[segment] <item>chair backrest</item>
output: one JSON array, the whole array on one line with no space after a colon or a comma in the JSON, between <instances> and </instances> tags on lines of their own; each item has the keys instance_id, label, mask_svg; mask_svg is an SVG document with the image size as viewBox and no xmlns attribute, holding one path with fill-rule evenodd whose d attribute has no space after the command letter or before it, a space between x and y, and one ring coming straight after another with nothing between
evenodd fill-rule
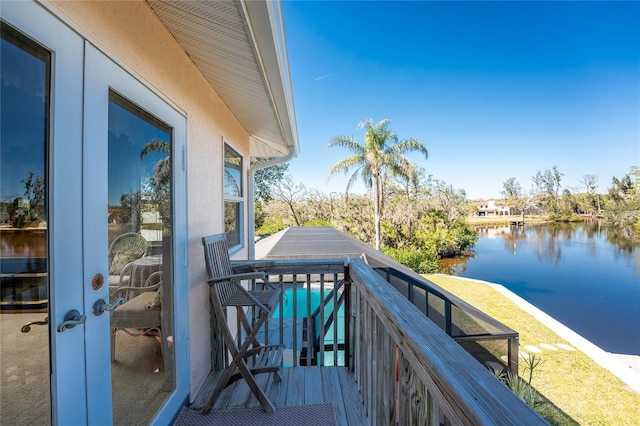
<instances>
[{"instance_id":1,"label":"chair backrest","mask_svg":"<svg viewBox=\"0 0 640 426\"><path fill-rule=\"evenodd\" d=\"M232 275L233 272L227 246L226 234L222 233L204 237L202 239L206 266L209 277L211 279ZM214 284L215 292L221 304L224 304L227 298L237 290L236 286L231 280Z\"/></svg>"},{"instance_id":2,"label":"chair backrest","mask_svg":"<svg viewBox=\"0 0 640 426\"><path fill-rule=\"evenodd\" d=\"M138 257L142 257L147 254L148 248L147 240L140 234L131 232L123 234L114 239L109 248L109 261L111 261L115 253L124 252L139 255Z\"/></svg>"}]
</instances>

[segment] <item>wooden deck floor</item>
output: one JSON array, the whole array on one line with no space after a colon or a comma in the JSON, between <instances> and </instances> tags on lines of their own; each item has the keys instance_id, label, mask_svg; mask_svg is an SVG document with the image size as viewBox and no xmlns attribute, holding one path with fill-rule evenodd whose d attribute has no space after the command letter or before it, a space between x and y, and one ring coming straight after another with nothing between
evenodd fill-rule
<instances>
[{"instance_id":1,"label":"wooden deck floor","mask_svg":"<svg viewBox=\"0 0 640 426\"><path fill-rule=\"evenodd\" d=\"M266 390L266 394L276 408L280 407L310 405L331 402L334 409L336 425L349 425L358 426L370 424L365 412L363 403L352 374L343 367L306 367L284 368L281 372L282 382L275 381L272 374L263 374L256 376L258 383ZM249 408L261 407L259 403L243 380L239 380L226 388L214 406L214 410ZM212 373L207 380L191 406L192 409L200 409L212 393L220 373Z\"/></svg>"}]
</instances>

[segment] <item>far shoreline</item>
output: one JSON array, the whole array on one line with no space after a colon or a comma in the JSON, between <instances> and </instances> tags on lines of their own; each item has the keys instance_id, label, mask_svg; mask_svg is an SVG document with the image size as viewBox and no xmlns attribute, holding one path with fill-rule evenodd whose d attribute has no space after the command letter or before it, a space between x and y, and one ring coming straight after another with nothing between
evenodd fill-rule
<instances>
[{"instance_id":1,"label":"far shoreline","mask_svg":"<svg viewBox=\"0 0 640 426\"><path fill-rule=\"evenodd\" d=\"M467 216L466 220L469 225L476 226L497 226L508 225L514 222L523 222L524 224L543 223L551 222L547 216L533 216L525 215L524 222L521 215L502 215L500 216Z\"/></svg>"}]
</instances>

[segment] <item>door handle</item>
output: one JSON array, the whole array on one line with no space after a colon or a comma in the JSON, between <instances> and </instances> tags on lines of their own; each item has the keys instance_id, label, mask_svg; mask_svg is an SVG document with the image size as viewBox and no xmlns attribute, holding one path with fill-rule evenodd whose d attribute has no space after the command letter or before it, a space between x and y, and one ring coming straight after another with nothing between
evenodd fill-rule
<instances>
[{"instance_id":1,"label":"door handle","mask_svg":"<svg viewBox=\"0 0 640 426\"><path fill-rule=\"evenodd\" d=\"M32 321L27 323L22 326L21 331L23 333L27 333L31 331L31 326L34 325L49 325L48 318L49 317L45 317L42 321Z\"/></svg>"},{"instance_id":2,"label":"door handle","mask_svg":"<svg viewBox=\"0 0 640 426\"><path fill-rule=\"evenodd\" d=\"M57 332L63 332L76 326L85 323L86 319L86 315L81 315L80 312L74 309L75 310L71 310L65 315L64 320L57 328Z\"/></svg>"},{"instance_id":3,"label":"door handle","mask_svg":"<svg viewBox=\"0 0 640 426\"><path fill-rule=\"evenodd\" d=\"M111 304L106 303L103 299L100 299L95 302L93 306L93 311L94 315L99 316L106 311L112 311L117 307L125 303L127 301L123 298L118 298Z\"/></svg>"}]
</instances>

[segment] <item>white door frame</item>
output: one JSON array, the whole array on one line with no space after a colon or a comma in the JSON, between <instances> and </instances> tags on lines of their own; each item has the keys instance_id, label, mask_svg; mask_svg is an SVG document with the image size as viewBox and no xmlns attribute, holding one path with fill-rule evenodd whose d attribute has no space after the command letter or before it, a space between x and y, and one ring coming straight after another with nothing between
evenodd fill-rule
<instances>
[{"instance_id":1,"label":"white door frame","mask_svg":"<svg viewBox=\"0 0 640 426\"><path fill-rule=\"evenodd\" d=\"M82 282L82 235L78 225L82 219L81 191L82 137L82 86L79 82L83 66L83 39L51 16L45 10L30 2L3 2L0 11L3 19L44 47L51 51L50 120L48 156L49 160L49 192L48 196L49 214L48 230L49 276L50 283L49 308L52 423L57 424L84 424L87 418L86 399L84 335L83 325L62 332L56 332L57 326L64 321L65 314L73 308L84 314ZM69 168L69 164L78 166Z\"/></svg>"},{"instance_id":2,"label":"white door frame","mask_svg":"<svg viewBox=\"0 0 640 426\"><path fill-rule=\"evenodd\" d=\"M174 127L173 142L174 167L173 172L174 191L173 210L174 329L175 389L158 413L152 423L169 424L186 400L189 393L187 242L186 155L186 118L153 93L147 86L110 60L84 39L70 26L40 4L21 1L2 2L0 16L4 20L52 52L51 65L49 172L49 302L52 422L59 425L112 424L109 315L95 316L91 309L97 299L108 300L108 284L96 291L91 288L92 277L99 272L107 278L107 157L108 90L97 90L92 84L105 83ZM62 332L55 331L72 308L87 316L84 324ZM103 74L108 69L115 75ZM85 62L85 54L92 59Z\"/></svg>"},{"instance_id":3,"label":"white door frame","mask_svg":"<svg viewBox=\"0 0 640 426\"><path fill-rule=\"evenodd\" d=\"M167 124L172 128L173 182L174 187L172 216L173 258L174 342L183 342L173 346L176 370L176 391L153 420L161 424L169 424L188 396L188 350L187 346L188 316L174 314L188 312L187 292L176 290L188 288L186 277L187 273L186 174L185 162L186 118L127 71L101 52L87 41L85 51L85 87L90 89L85 90L84 141L84 176L84 213L83 222L85 226L85 283L91 282L92 276L97 273L109 276L106 267L107 251L108 163L100 160L108 158L108 110L110 89L118 93ZM108 314L106 322L97 321L87 325L86 344L88 348L101 347L107 342L104 351L87 358L87 371L94 371L110 361L109 342L103 337L109 333ZM98 404L102 390L111 385L110 375L88 375L89 424L98 424L102 418L94 415L92 403ZM97 292L89 292L85 284L85 306L92 306L98 298L108 299L107 285ZM96 225L100 228L96 232L92 231Z\"/></svg>"}]
</instances>

